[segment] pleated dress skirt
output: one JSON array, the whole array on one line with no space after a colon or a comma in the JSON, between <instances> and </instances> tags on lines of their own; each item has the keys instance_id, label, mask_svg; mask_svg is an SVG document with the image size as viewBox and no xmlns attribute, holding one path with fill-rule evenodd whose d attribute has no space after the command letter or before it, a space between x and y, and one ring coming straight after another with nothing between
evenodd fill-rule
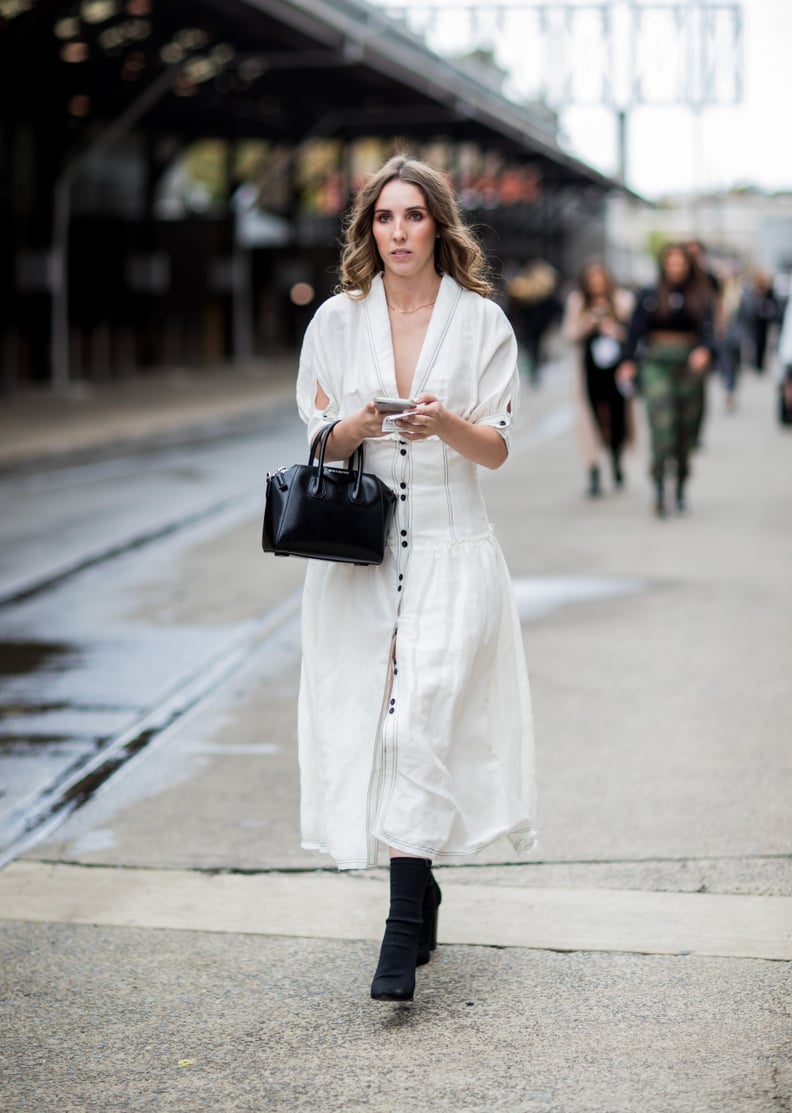
<instances>
[{"instance_id":1,"label":"pleated dress skirt","mask_svg":"<svg viewBox=\"0 0 792 1113\"><path fill-rule=\"evenodd\" d=\"M366 442L366 470L376 472L399 496L384 564L367 568L311 560L307 568L302 611L303 655L298 715L302 846L330 854L340 869L364 868L380 862L387 847L446 863L469 861L483 848L505 837L518 858L535 844L533 729L530 694L519 619L505 559L487 517L476 466L435 438L413 444L395 436Z\"/></svg>"}]
</instances>

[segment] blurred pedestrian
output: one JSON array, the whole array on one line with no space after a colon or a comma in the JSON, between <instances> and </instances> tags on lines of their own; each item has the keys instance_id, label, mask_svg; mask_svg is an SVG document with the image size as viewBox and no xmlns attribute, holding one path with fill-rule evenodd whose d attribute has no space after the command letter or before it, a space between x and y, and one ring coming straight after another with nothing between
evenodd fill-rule
<instances>
[{"instance_id":1,"label":"blurred pedestrian","mask_svg":"<svg viewBox=\"0 0 792 1113\"><path fill-rule=\"evenodd\" d=\"M385 847L390 857L390 909L370 996L378 1000L411 1000L417 966L428 961L436 940L440 890L430 870L433 862L464 862L502 836L520 853L534 845L531 707L519 618L504 558L487 518L476 465L496 469L505 461L519 392L516 337L494 300L484 253L465 225L447 177L423 163L397 155L359 190L344 238L340 292L321 305L307 330L301 355L297 391L299 409L311 437L333 420L329 458L343 461L365 442L367 470L378 474L399 496L384 563L366 568L311 560L307 568L302 611L303 658L299 704L302 846L330 853L340 869L372 867ZM375 399L380 394L412 401L393 432L385 430Z\"/></svg>"},{"instance_id":2,"label":"blurred pedestrian","mask_svg":"<svg viewBox=\"0 0 792 1113\"><path fill-rule=\"evenodd\" d=\"M562 306L557 291L559 275L555 268L544 260L536 259L526 265L524 269L510 280L507 287L508 301L507 312L516 334L521 351L526 361L529 380L533 386L538 386L541 379L541 370L544 359L544 345L546 336L553 325L560 318Z\"/></svg>"},{"instance_id":3,"label":"blurred pedestrian","mask_svg":"<svg viewBox=\"0 0 792 1113\"><path fill-rule=\"evenodd\" d=\"M579 348L578 399L583 403L580 415L582 445L588 470L588 495L596 498L601 492L600 457L603 449L609 454L613 484L618 488L623 484L622 455L628 437L629 417L629 402L616 380L616 370L623 360L623 349L634 301L631 292L617 287L607 267L602 262L592 261L583 266L578 277L578 286L570 292L566 301L562 329L564 338Z\"/></svg>"},{"instance_id":4,"label":"blurred pedestrian","mask_svg":"<svg viewBox=\"0 0 792 1113\"><path fill-rule=\"evenodd\" d=\"M714 327L717 335L718 329L718 303L722 290L722 281L714 267L710 261L707 249L703 242L697 239L688 240L683 246L693 266L699 269L711 291L716 303L714 309Z\"/></svg>"},{"instance_id":5,"label":"blurred pedestrian","mask_svg":"<svg viewBox=\"0 0 792 1113\"><path fill-rule=\"evenodd\" d=\"M772 275L760 269L756 269L753 273L751 282L744 292L740 312L741 317L750 347L753 365L758 374L765 372L769 336L772 325L780 323L782 312L780 299L775 295Z\"/></svg>"},{"instance_id":6,"label":"blurred pedestrian","mask_svg":"<svg viewBox=\"0 0 792 1113\"><path fill-rule=\"evenodd\" d=\"M724 367L722 361L728 354L722 343L725 337L725 321L722 302L723 286L720 278L711 264L706 246L700 239L690 239L683 245L689 257L693 269L697 269L709 291L712 302L713 330L715 341L712 351L710 371L716 371L723 375ZM700 448L702 444L702 432L706 418L708 398L708 375L703 375L701 382L701 404L697 422L693 437L693 447Z\"/></svg>"},{"instance_id":7,"label":"blurred pedestrian","mask_svg":"<svg viewBox=\"0 0 792 1113\"><path fill-rule=\"evenodd\" d=\"M632 318L625 348L625 359L617 371L617 379L625 386L638 380L645 400L651 441L651 474L654 484L654 511L659 516L665 516L665 479L668 466L674 465L676 480L676 510L685 510L685 487L689 472L689 459L699 421L703 395L702 384L711 363L714 343L713 304L710 289L683 245L670 243L661 251L657 284L640 293Z\"/></svg>"},{"instance_id":8,"label":"blurred pedestrian","mask_svg":"<svg viewBox=\"0 0 792 1113\"><path fill-rule=\"evenodd\" d=\"M792 425L792 296L787 299L783 314L778 346L778 360L779 364L778 387L779 392L778 405L779 422L783 425Z\"/></svg>"},{"instance_id":9,"label":"blurred pedestrian","mask_svg":"<svg viewBox=\"0 0 792 1113\"><path fill-rule=\"evenodd\" d=\"M717 338L718 366L725 395L726 410L733 413L736 408L737 390L741 368L745 333L744 325L740 313L741 280L738 273L733 273L726 276L721 285L720 305L722 324L722 334Z\"/></svg>"}]
</instances>

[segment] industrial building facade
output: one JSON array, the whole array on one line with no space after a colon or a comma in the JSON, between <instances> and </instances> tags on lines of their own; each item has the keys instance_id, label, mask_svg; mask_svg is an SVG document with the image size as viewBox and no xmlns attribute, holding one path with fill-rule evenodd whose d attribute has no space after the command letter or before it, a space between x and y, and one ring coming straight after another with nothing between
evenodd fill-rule
<instances>
[{"instance_id":1,"label":"industrial building facade","mask_svg":"<svg viewBox=\"0 0 792 1113\"><path fill-rule=\"evenodd\" d=\"M298 343L307 315L334 287L341 222L360 179L397 148L426 159L448 172L498 271L506 276L531 258L543 258L568 275L583 255L603 251L605 197L619 185L561 150L547 115L513 104L482 78L438 58L415 36L360 0L169 0L9 0L0 6L0 345L3 390L41 381L62 387L80 379L111 378L139 368L248 359Z\"/></svg>"}]
</instances>

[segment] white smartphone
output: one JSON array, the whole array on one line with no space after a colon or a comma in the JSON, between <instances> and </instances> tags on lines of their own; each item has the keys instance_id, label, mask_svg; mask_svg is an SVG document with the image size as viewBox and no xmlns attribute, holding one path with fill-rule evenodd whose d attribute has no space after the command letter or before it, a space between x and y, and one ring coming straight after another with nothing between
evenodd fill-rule
<instances>
[{"instance_id":1,"label":"white smartphone","mask_svg":"<svg viewBox=\"0 0 792 1113\"><path fill-rule=\"evenodd\" d=\"M415 408L416 404L413 400L399 397L375 397L373 400L377 410L381 413L391 413L389 414L402 413Z\"/></svg>"}]
</instances>

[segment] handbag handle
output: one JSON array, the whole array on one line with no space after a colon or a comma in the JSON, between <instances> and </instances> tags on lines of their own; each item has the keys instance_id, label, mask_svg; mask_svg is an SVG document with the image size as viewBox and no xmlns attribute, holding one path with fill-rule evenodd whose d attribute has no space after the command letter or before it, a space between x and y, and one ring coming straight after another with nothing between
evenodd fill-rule
<instances>
[{"instance_id":1,"label":"handbag handle","mask_svg":"<svg viewBox=\"0 0 792 1113\"><path fill-rule=\"evenodd\" d=\"M339 423L341 419L337 419L321 429L317 434L311 446L309 460L309 465L313 463L318 451L318 467L316 476L312 478L308 490L312 497L322 498L325 494L325 487L323 475L325 456L328 441L334 427ZM349 497L351 501L358 502L362 499L361 495L364 455L362 442L348 459L347 466L349 472L353 473L355 456L357 453L357 468L354 482Z\"/></svg>"},{"instance_id":2,"label":"handbag handle","mask_svg":"<svg viewBox=\"0 0 792 1113\"><path fill-rule=\"evenodd\" d=\"M318 454L318 449L321 441L322 443L322 451L324 451L324 446L333 428L340 422L339 418L320 429L315 436L310 449L309 460L309 466L313 464L314 459Z\"/></svg>"}]
</instances>

